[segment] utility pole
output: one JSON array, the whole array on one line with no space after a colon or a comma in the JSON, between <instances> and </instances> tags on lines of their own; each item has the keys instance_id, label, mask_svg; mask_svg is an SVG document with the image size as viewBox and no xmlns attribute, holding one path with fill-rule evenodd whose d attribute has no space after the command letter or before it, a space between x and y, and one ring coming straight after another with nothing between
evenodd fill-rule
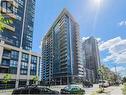
<instances>
[{"instance_id":1,"label":"utility pole","mask_svg":"<svg viewBox=\"0 0 126 95\"><path fill-rule=\"evenodd\" d=\"M116 83L118 79L118 74L117 69L115 64L115 69L116 79Z\"/></svg>"},{"instance_id":2,"label":"utility pole","mask_svg":"<svg viewBox=\"0 0 126 95\"><path fill-rule=\"evenodd\" d=\"M117 74L116 64L115 67L115 73Z\"/></svg>"}]
</instances>

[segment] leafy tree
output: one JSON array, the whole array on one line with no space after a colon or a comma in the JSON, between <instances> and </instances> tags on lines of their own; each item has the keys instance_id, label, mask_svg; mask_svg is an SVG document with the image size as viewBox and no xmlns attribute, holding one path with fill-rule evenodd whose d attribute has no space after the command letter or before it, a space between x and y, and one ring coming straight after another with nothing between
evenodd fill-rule
<instances>
[{"instance_id":1,"label":"leafy tree","mask_svg":"<svg viewBox=\"0 0 126 95\"><path fill-rule=\"evenodd\" d=\"M102 65L102 66L98 68L98 72L101 77L102 75L103 80L109 79L108 78L107 74L108 74L106 69L105 66Z\"/></svg>"},{"instance_id":2,"label":"leafy tree","mask_svg":"<svg viewBox=\"0 0 126 95\"><path fill-rule=\"evenodd\" d=\"M38 76L36 76L32 78L33 84L34 84L39 80Z\"/></svg>"},{"instance_id":3,"label":"leafy tree","mask_svg":"<svg viewBox=\"0 0 126 95\"><path fill-rule=\"evenodd\" d=\"M126 83L126 77L123 77L123 81L122 79L123 83Z\"/></svg>"},{"instance_id":4,"label":"leafy tree","mask_svg":"<svg viewBox=\"0 0 126 95\"><path fill-rule=\"evenodd\" d=\"M123 85L122 91L123 95L126 95L126 83L124 84Z\"/></svg>"},{"instance_id":5,"label":"leafy tree","mask_svg":"<svg viewBox=\"0 0 126 95\"><path fill-rule=\"evenodd\" d=\"M0 30L1 32L4 28L4 24L2 23L4 18L1 14L0 16Z\"/></svg>"},{"instance_id":6,"label":"leafy tree","mask_svg":"<svg viewBox=\"0 0 126 95\"><path fill-rule=\"evenodd\" d=\"M102 80L103 81L104 80L106 75L105 72L104 66L102 66L98 68L98 72L100 76L100 77ZM101 90L104 91L104 87L101 87Z\"/></svg>"},{"instance_id":7,"label":"leafy tree","mask_svg":"<svg viewBox=\"0 0 126 95\"><path fill-rule=\"evenodd\" d=\"M5 24L12 24L13 22L13 20L9 18L6 18L0 14L0 31L1 33L4 29L5 28Z\"/></svg>"},{"instance_id":8,"label":"leafy tree","mask_svg":"<svg viewBox=\"0 0 126 95\"><path fill-rule=\"evenodd\" d=\"M11 75L9 74L5 74L3 78L3 83L5 84L5 88L6 90L7 84L11 79Z\"/></svg>"},{"instance_id":9,"label":"leafy tree","mask_svg":"<svg viewBox=\"0 0 126 95\"><path fill-rule=\"evenodd\" d=\"M116 74L114 72L110 71L111 70L103 65L98 69L99 74L102 76L103 80L106 80L110 82L116 81Z\"/></svg>"}]
</instances>

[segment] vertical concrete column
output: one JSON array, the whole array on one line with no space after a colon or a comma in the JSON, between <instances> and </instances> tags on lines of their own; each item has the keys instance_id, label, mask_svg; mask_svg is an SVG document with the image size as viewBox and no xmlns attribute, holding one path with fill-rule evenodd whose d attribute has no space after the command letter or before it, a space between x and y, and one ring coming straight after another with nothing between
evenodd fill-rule
<instances>
[{"instance_id":1,"label":"vertical concrete column","mask_svg":"<svg viewBox=\"0 0 126 95\"><path fill-rule=\"evenodd\" d=\"M62 77L60 77L60 85L62 85Z\"/></svg>"},{"instance_id":2,"label":"vertical concrete column","mask_svg":"<svg viewBox=\"0 0 126 95\"><path fill-rule=\"evenodd\" d=\"M3 48L0 44L0 65L2 61L3 49Z\"/></svg>"},{"instance_id":3,"label":"vertical concrete column","mask_svg":"<svg viewBox=\"0 0 126 95\"><path fill-rule=\"evenodd\" d=\"M70 85L69 80L69 76L67 76L67 85Z\"/></svg>"},{"instance_id":4,"label":"vertical concrete column","mask_svg":"<svg viewBox=\"0 0 126 95\"><path fill-rule=\"evenodd\" d=\"M20 70L21 62L22 54L21 50L23 49L20 48L18 61L17 70L16 83L15 87L18 88L19 81L20 77Z\"/></svg>"},{"instance_id":5,"label":"vertical concrete column","mask_svg":"<svg viewBox=\"0 0 126 95\"><path fill-rule=\"evenodd\" d=\"M37 72L36 70L36 75L39 79L39 66L40 62L39 61L39 57L37 57L37 70L36 68ZM38 84L38 81L35 83Z\"/></svg>"},{"instance_id":6,"label":"vertical concrete column","mask_svg":"<svg viewBox=\"0 0 126 95\"><path fill-rule=\"evenodd\" d=\"M30 75L30 71L31 59L31 55L29 55L28 67L27 80L27 85L29 85Z\"/></svg>"}]
</instances>

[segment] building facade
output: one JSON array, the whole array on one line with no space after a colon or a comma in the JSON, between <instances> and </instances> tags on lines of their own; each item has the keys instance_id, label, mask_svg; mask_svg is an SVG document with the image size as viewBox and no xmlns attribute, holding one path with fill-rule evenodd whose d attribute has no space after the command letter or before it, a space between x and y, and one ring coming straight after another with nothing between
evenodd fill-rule
<instances>
[{"instance_id":1,"label":"building facade","mask_svg":"<svg viewBox=\"0 0 126 95\"><path fill-rule=\"evenodd\" d=\"M32 78L36 76L39 76L40 69L40 65L41 55L36 53L34 53L30 50L32 50L33 29L34 18L35 10L35 0L1 0L1 4L0 9L1 14L4 18L5 22L7 19L12 20L13 23L9 24L2 22L3 23L5 28L2 30L0 30L0 85L2 85L2 83L4 75L9 74L13 77L10 78L12 78L10 82L7 84L10 84L12 88L13 87L24 86L32 83ZM4 87L2 86L0 86L0 87Z\"/></svg>"},{"instance_id":2,"label":"building facade","mask_svg":"<svg viewBox=\"0 0 126 95\"><path fill-rule=\"evenodd\" d=\"M10 45L5 44L4 41L1 41L0 44L0 85L2 85L3 77L7 74L10 74L11 76L11 81L7 84L10 85L14 88L14 87L18 87L28 85L33 83L32 78L36 76L40 77L39 76L40 68L41 59L41 55L40 55L36 53L32 53L34 52L24 50L20 48L15 47ZM2 87L4 86L0 86Z\"/></svg>"},{"instance_id":3,"label":"building facade","mask_svg":"<svg viewBox=\"0 0 126 95\"><path fill-rule=\"evenodd\" d=\"M18 48L22 47L22 49L29 50L29 52L32 48L33 31L34 18L35 10L35 0L1 0L0 8L1 16L2 14L5 18L6 19L10 19L14 22L12 24L8 24L10 25L4 23L6 27L5 28L1 33L0 31L0 40L2 40L7 44L18 47L20 47Z\"/></svg>"},{"instance_id":4,"label":"building facade","mask_svg":"<svg viewBox=\"0 0 126 95\"><path fill-rule=\"evenodd\" d=\"M98 70L98 69L100 65L100 58L99 53L98 44L97 40L93 37L91 37L87 39L82 43L82 46L83 58L84 56L83 60L84 66L86 73L86 80L87 80L93 83L97 83L99 79Z\"/></svg>"},{"instance_id":5,"label":"building facade","mask_svg":"<svg viewBox=\"0 0 126 95\"><path fill-rule=\"evenodd\" d=\"M69 12L65 9L64 9L53 24L49 31L47 32L42 41L42 80L47 82L47 84L50 84L50 82L53 82L53 84L67 84L81 80L83 77L83 67L81 59L80 50L80 39L79 30L79 26L75 20Z\"/></svg>"}]
</instances>

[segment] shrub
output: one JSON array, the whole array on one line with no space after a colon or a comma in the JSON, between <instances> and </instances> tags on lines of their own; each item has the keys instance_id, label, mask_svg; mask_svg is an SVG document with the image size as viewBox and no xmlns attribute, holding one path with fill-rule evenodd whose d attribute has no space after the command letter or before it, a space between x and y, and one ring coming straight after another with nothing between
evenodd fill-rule
<instances>
[{"instance_id":1,"label":"shrub","mask_svg":"<svg viewBox=\"0 0 126 95\"><path fill-rule=\"evenodd\" d=\"M123 95L126 95L126 83L125 83L122 89L123 93Z\"/></svg>"},{"instance_id":2,"label":"shrub","mask_svg":"<svg viewBox=\"0 0 126 95\"><path fill-rule=\"evenodd\" d=\"M95 92L100 93L104 93L104 89L100 88Z\"/></svg>"}]
</instances>

